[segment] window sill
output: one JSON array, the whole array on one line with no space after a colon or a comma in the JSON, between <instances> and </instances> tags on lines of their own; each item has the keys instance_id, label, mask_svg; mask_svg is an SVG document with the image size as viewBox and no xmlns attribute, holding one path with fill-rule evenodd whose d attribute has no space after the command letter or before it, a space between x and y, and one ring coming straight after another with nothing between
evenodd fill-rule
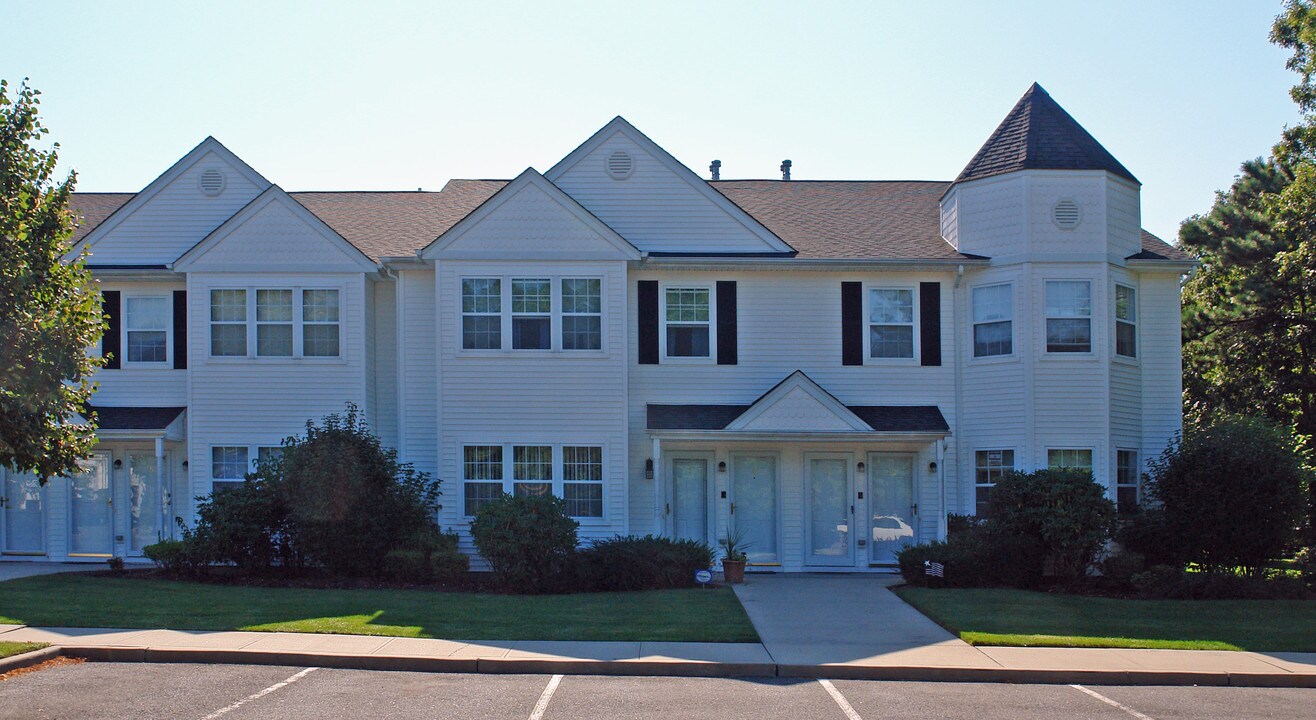
<instances>
[{"instance_id":1,"label":"window sill","mask_svg":"<svg viewBox=\"0 0 1316 720\"><path fill-rule=\"evenodd\" d=\"M716 358L711 356L690 357L686 356L663 356L660 361L660 364L671 365L716 365Z\"/></svg>"},{"instance_id":2,"label":"window sill","mask_svg":"<svg viewBox=\"0 0 1316 720\"><path fill-rule=\"evenodd\" d=\"M1112 355L1112 361L1130 367L1136 367L1140 366L1140 359L1136 356L1132 357L1121 355L1117 353Z\"/></svg>"},{"instance_id":3,"label":"window sill","mask_svg":"<svg viewBox=\"0 0 1316 720\"><path fill-rule=\"evenodd\" d=\"M343 356L335 357L234 357L222 356L216 357L212 356L205 359L205 364L226 365L242 365L246 364L267 365L284 365L288 366L307 365L345 365L349 362Z\"/></svg>"},{"instance_id":4,"label":"window sill","mask_svg":"<svg viewBox=\"0 0 1316 720\"><path fill-rule=\"evenodd\" d=\"M134 371L152 371L171 370L175 369L171 361L150 363L142 362L123 362L119 368L114 369Z\"/></svg>"},{"instance_id":5,"label":"window sill","mask_svg":"<svg viewBox=\"0 0 1316 720\"><path fill-rule=\"evenodd\" d=\"M606 359L610 357L610 352L594 350L532 350L524 349L502 350L485 350L459 349L453 354L458 358L478 358L482 359L495 358L556 358L579 359Z\"/></svg>"},{"instance_id":6,"label":"window sill","mask_svg":"<svg viewBox=\"0 0 1316 720\"><path fill-rule=\"evenodd\" d=\"M880 358L866 357L864 360L864 366L893 367L921 367L920 362L917 358Z\"/></svg>"},{"instance_id":7,"label":"window sill","mask_svg":"<svg viewBox=\"0 0 1316 720\"><path fill-rule=\"evenodd\" d=\"M1017 354L1011 353L1011 354L974 357L969 357L967 362L971 365L987 365L1016 363L1020 361L1021 357Z\"/></svg>"}]
</instances>

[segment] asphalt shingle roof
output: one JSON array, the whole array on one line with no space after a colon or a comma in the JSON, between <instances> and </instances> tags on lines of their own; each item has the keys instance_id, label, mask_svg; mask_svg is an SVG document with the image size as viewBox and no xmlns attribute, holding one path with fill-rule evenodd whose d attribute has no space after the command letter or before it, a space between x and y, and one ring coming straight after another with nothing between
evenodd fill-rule
<instances>
[{"instance_id":1,"label":"asphalt shingle roof","mask_svg":"<svg viewBox=\"0 0 1316 720\"><path fill-rule=\"evenodd\" d=\"M750 405L683 405L647 404L647 430L722 430L752 406ZM875 432L949 432L949 426L937 406L847 406L849 410L870 426Z\"/></svg>"},{"instance_id":2,"label":"asphalt shingle roof","mask_svg":"<svg viewBox=\"0 0 1316 720\"><path fill-rule=\"evenodd\" d=\"M88 406L88 410L96 412L98 428L102 430L164 430L187 408L181 407L126 407Z\"/></svg>"},{"instance_id":3,"label":"asphalt shingle roof","mask_svg":"<svg viewBox=\"0 0 1316 720\"><path fill-rule=\"evenodd\" d=\"M1104 170L1137 183L1135 177L1035 82L1020 99L957 178L956 183L1027 169L1088 170Z\"/></svg>"}]
</instances>

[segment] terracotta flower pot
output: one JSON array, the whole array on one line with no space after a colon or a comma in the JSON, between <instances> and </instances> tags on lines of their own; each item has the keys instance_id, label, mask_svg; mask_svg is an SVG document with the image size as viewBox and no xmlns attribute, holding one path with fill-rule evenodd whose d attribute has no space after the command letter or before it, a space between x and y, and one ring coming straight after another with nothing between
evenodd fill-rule
<instances>
[{"instance_id":1,"label":"terracotta flower pot","mask_svg":"<svg viewBox=\"0 0 1316 720\"><path fill-rule=\"evenodd\" d=\"M740 584L744 582L744 577L746 562L742 561L723 560L722 564L726 582L730 584Z\"/></svg>"}]
</instances>

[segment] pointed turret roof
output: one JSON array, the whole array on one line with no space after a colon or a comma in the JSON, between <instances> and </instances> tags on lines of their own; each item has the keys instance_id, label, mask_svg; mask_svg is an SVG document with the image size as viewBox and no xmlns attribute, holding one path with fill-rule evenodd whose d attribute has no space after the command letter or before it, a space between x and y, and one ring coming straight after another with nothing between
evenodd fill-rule
<instances>
[{"instance_id":1,"label":"pointed turret roof","mask_svg":"<svg viewBox=\"0 0 1316 720\"><path fill-rule=\"evenodd\" d=\"M1033 83L957 178L956 183L1027 169L1074 170L1103 170L1137 183L1137 179L1073 118L1037 83Z\"/></svg>"}]
</instances>

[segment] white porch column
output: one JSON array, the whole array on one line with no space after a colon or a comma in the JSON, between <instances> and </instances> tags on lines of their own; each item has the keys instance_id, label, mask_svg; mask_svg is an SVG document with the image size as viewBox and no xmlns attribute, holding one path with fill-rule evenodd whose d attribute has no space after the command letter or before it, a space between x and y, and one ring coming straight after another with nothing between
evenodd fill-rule
<instances>
[{"instance_id":1,"label":"white porch column","mask_svg":"<svg viewBox=\"0 0 1316 720\"><path fill-rule=\"evenodd\" d=\"M946 440L943 438L935 443L936 448L939 488L939 512L937 528L938 539L944 541L947 537L947 512L945 454Z\"/></svg>"},{"instance_id":2,"label":"white porch column","mask_svg":"<svg viewBox=\"0 0 1316 720\"><path fill-rule=\"evenodd\" d=\"M664 499L661 448L661 439L654 437L652 441L652 450L651 459L653 467L655 535L667 535L666 520L667 513Z\"/></svg>"},{"instance_id":3,"label":"white porch column","mask_svg":"<svg viewBox=\"0 0 1316 720\"><path fill-rule=\"evenodd\" d=\"M172 499L172 495L166 482L166 471L164 437L156 437L154 442L155 448L156 473L159 486L160 500L161 529L159 535L161 539L172 539L173 535L170 519Z\"/></svg>"}]
</instances>

